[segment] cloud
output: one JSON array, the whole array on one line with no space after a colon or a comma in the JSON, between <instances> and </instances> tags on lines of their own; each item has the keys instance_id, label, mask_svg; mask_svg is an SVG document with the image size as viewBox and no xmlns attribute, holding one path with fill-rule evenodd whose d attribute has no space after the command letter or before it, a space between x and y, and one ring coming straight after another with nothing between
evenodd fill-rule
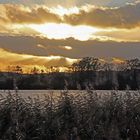
<instances>
[{"instance_id":1,"label":"cloud","mask_svg":"<svg viewBox=\"0 0 140 140\"><path fill-rule=\"evenodd\" d=\"M119 40L123 41L121 40L126 41L140 41L140 28L135 28L133 29L127 29L129 30L125 29L127 30L122 29L124 30L120 29L121 30L117 29L119 30L109 31L102 31L101 29L101 31L94 34L96 37L99 36L99 38L106 37L107 38L111 38L115 40Z\"/></svg>"},{"instance_id":2,"label":"cloud","mask_svg":"<svg viewBox=\"0 0 140 140\"><path fill-rule=\"evenodd\" d=\"M134 28L139 26L140 24L140 2L137 2L133 4L129 4L122 7L114 8L95 7L93 7L88 10L81 9L78 14L65 15L64 18L65 22L66 22L69 24L75 25L79 25L83 24L86 25L99 27L104 28L109 28L107 27L114 28Z\"/></svg>"},{"instance_id":3,"label":"cloud","mask_svg":"<svg viewBox=\"0 0 140 140\"><path fill-rule=\"evenodd\" d=\"M74 59L66 58L58 56L49 56L45 57L30 55L24 54L20 54L8 51L1 48L0 49L0 65L6 66L11 65L33 65L44 66L48 67L53 66L66 66L70 65L77 60ZM7 59L8 58L10 59Z\"/></svg>"},{"instance_id":4,"label":"cloud","mask_svg":"<svg viewBox=\"0 0 140 140\"><path fill-rule=\"evenodd\" d=\"M4 8L4 10L2 10L4 14L4 17L0 16L0 23L6 23L8 22L12 24L17 24L15 23L24 24L36 24L51 23L65 23L73 25L86 25L103 28L126 28L128 29L138 27L140 24L140 2L136 2L132 4L128 4L124 6L115 8L108 7L96 7L92 5L89 6L77 7L79 9L79 13L66 14L62 17L57 13L55 13L50 9L44 5L37 5L34 7L30 7L22 5L10 4L3 4L0 6Z\"/></svg>"},{"instance_id":5,"label":"cloud","mask_svg":"<svg viewBox=\"0 0 140 140\"><path fill-rule=\"evenodd\" d=\"M10 23L17 23L24 24L24 23L28 24L33 23L37 24L49 22L54 22L58 23L62 21L61 20L59 16L55 14L50 12L48 8L42 6L38 7L38 6L34 8L30 8L22 5L10 4L6 4L2 6L5 8L5 13L7 18Z\"/></svg>"},{"instance_id":6,"label":"cloud","mask_svg":"<svg viewBox=\"0 0 140 140\"><path fill-rule=\"evenodd\" d=\"M0 47L4 49L14 53L25 54L43 57L52 56L50 55L56 56L69 57L67 58L78 59L84 57L90 56L95 57L105 58L118 57L126 59L130 58L139 57L140 59L140 53L139 55L140 49L140 42L126 42L106 41L92 40L84 41L80 41L73 38L61 39L50 39L37 37L25 36L0 36ZM69 49L65 49L64 50L65 46L69 46L73 49L67 50Z\"/></svg>"},{"instance_id":7,"label":"cloud","mask_svg":"<svg viewBox=\"0 0 140 140\"><path fill-rule=\"evenodd\" d=\"M5 23L8 22L6 18L1 16L0 17L0 26Z\"/></svg>"},{"instance_id":8,"label":"cloud","mask_svg":"<svg viewBox=\"0 0 140 140\"><path fill-rule=\"evenodd\" d=\"M133 2L138 0L68 0L70 1L66 0L0 0L0 3L9 3L14 4L12 3L21 4L27 5L36 4L45 4L49 6L54 6L61 5L66 7L75 6L79 6L87 4L101 5L101 6L105 5L106 6L119 6L124 5L128 2Z\"/></svg>"}]
</instances>

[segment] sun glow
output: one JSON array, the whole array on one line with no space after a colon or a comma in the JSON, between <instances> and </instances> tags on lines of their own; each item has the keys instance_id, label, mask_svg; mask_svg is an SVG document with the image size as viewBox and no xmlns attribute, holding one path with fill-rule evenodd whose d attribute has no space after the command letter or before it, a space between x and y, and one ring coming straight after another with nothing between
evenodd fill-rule
<instances>
[{"instance_id":1,"label":"sun glow","mask_svg":"<svg viewBox=\"0 0 140 140\"><path fill-rule=\"evenodd\" d=\"M9 71L13 71L13 67L14 68L17 66L21 66L23 68L23 72L26 73L30 72L32 68L36 67L37 68L40 70L48 68L53 66L54 67L58 68L61 67L61 71L62 71L62 67L67 67L71 65L76 62L77 62L77 59L75 59L59 56L49 55L51 56L38 56L26 54L19 54L11 52L9 52L5 50L0 48L0 71L7 71L7 69L10 65L11 66L11 70ZM9 58L11 59L6 59Z\"/></svg>"},{"instance_id":2,"label":"sun glow","mask_svg":"<svg viewBox=\"0 0 140 140\"><path fill-rule=\"evenodd\" d=\"M91 36L99 30L96 28L91 27L87 26L82 26L84 25L78 26L73 26L66 24L62 24L50 23L48 24L40 24L42 25L33 24L27 25L27 26L36 31L49 38L50 39L63 39L67 38L72 37L74 38L82 41L87 40L93 37Z\"/></svg>"},{"instance_id":3,"label":"sun glow","mask_svg":"<svg viewBox=\"0 0 140 140\"><path fill-rule=\"evenodd\" d=\"M66 49L67 50L72 50L72 47L70 46L63 46L62 48Z\"/></svg>"},{"instance_id":4,"label":"sun glow","mask_svg":"<svg viewBox=\"0 0 140 140\"><path fill-rule=\"evenodd\" d=\"M57 14L61 16L64 16L65 14L68 15L75 13L79 13L79 8L77 7L65 8L59 5L57 7L53 7L49 9L51 12Z\"/></svg>"},{"instance_id":5,"label":"sun glow","mask_svg":"<svg viewBox=\"0 0 140 140\"><path fill-rule=\"evenodd\" d=\"M112 58L112 62L116 64L120 64L125 63L125 60L124 60L120 58Z\"/></svg>"}]
</instances>

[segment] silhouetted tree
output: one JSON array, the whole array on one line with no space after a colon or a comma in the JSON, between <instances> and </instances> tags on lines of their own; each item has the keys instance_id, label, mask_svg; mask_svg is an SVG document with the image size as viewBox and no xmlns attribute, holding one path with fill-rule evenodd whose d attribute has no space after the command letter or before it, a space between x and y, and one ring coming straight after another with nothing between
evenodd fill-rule
<instances>
[{"instance_id":1,"label":"silhouetted tree","mask_svg":"<svg viewBox=\"0 0 140 140\"><path fill-rule=\"evenodd\" d=\"M75 63L72 65L74 70L77 71L95 71L100 69L101 64L98 58L90 57L86 57L82 59L78 62L76 63Z\"/></svg>"},{"instance_id":2,"label":"silhouetted tree","mask_svg":"<svg viewBox=\"0 0 140 140\"><path fill-rule=\"evenodd\" d=\"M129 68L131 70L140 68L140 61L137 57L136 59L127 60L126 62L127 66L126 64L128 70Z\"/></svg>"},{"instance_id":3,"label":"silhouetted tree","mask_svg":"<svg viewBox=\"0 0 140 140\"><path fill-rule=\"evenodd\" d=\"M38 74L39 73L39 69L37 67L33 67L35 68L31 69L31 73L34 74Z\"/></svg>"}]
</instances>

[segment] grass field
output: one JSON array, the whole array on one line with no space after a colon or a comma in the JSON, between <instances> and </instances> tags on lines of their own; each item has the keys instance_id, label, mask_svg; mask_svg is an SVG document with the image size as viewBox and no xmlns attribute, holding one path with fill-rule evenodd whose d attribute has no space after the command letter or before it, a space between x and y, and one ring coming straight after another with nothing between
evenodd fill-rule
<instances>
[{"instance_id":1,"label":"grass field","mask_svg":"<svg viewBox=\"0 0 140 140\"><path fill-rule=\"evenodd\" d=\"M52 93L43 95L42 94L43 98L39 96L29 97L24 98L22 95L17 92L13 93L9 92L10 93L1 94L0 101L0 140L139 140L140 136L140 91L125 91L121 92L117 91L110 91L110 93L106 93L106 90L99 94L98 91L89 91L80 92L76 94L73 94L68 91L62 91L57 98L53 95L57 93Z\"/></svg>"}]
</instances>

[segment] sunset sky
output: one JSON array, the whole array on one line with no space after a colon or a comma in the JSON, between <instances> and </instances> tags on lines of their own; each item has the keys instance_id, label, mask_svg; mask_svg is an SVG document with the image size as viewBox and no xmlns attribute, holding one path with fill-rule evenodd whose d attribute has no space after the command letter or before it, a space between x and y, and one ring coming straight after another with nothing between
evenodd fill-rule
<instances>
[{"instance_id":1,"label":"sunset sky","mask_svg":"<svg viewBox=\"0 0 140 140\"><path fill-rule=\"evenodd\" d=\"M7 65L29 65L52 66L66 66L71 64L77 60L83 57L89 56L98 57L106 59L115 58L127 59L136 58L140 58L140 0L0 0L0 66Z\"/></svg>"}]
</instances>

